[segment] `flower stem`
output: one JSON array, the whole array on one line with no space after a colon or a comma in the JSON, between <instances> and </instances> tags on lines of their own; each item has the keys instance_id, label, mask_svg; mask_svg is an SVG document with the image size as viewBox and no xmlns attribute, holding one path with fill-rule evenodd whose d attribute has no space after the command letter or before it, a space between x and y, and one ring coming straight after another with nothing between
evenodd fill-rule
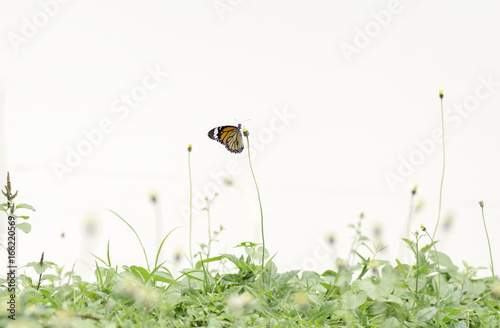
<instances>
[{"instance_id":1,"label":"flower stem","mask_svg":"<svg viewBox=\"0 0 500 328\"><path fill-rule=\"evenodd\" d=\"M488 243L489 251L491 265L492 279L492 283L494 289L494 281L495 277L494 270L493 259L492 254L490 241L486 225L485 221L484 212L484 204L481 200L480 204L482 213L483 224L485 229L485 231L487 238Z\"/></svg>"},{"instance_id":2,"label":"flower stem","mask_svg":"<svg viewBox=\"0 0 500 328\"><path fill-rule=\"evenodd\" d=\"M415 292L417 300L418 302L418 283L420 270L419 265L419 248L418 241L419 243L419 238L420 237L416 236L416 264L417 268L416 277L416 285ZM417 302L414 302L412 306L412 310L415 303Z\"/></svg>"},{"instance_id":3,"label":"flower stem","mask_svg":"<svg viewBox=\"0 0 500 328\"><path fill-rule=\"evenodd\" d=\"M432 240L434 240L439 224L441 211L442 195L443 184L445 171L445 141L444 120L443 99L443 95L440 91L441 104L442 136L443 150L442 148L443 154L443 165L441 181L440 187L439 202L438 214L438 218L434 232L432 238Z\"/></svg>"},{"instance_id":4,"label":"flower stem","mask_svg":"<svg viewBox=\"0 0 500 328\"><path fill-rule=\"evenodd\" d=\"M413 215L414 209L414 200L417 190L417 185L414 185L412 190L411 192L411 196L409 210L408 218L406 227L405 231L406 237L408 240L410 237L410 232ZM409 258L409 255L411 250L409 248L407 251L407 258Z\"/></svg>"},{"instance_id":5,"label":"flower stem","mask_svg":"<svg viewBox=\"0 0 500 328\"><path fill-rule=\"evenodd\" d=\"M192 268L193 266L192 245L192 182L191 171L190 156L192 147L190 144L188 147L188 157L189 177L190 198L189 215L189 244L190 262Z\"/></svg>"},{"instance_id":6,"label":"flower stem","mask_svg":"<svg viewBox=\"0 0 500 328\"><path fill-rule=\"evenodd\" d=\"M253 169L251 161L250 150L249 140L248 135L248 129L245 134L246 140L247 138L248 154L249 164L253 178L256 188L259 203L261 218L261 223L262 245L262 270L264 270L265 261L265 245L264 230L264 226L263 213L261 201L260 194L258 186Z\"/></svg>"},{"instance_id":7,"label":"flower stem","mask_svg":"<svg viewBox=\"0 0 500 328\"><path fill-rule=\"evenodd\" d=\"M441 279L441 274L439 261L439 257L436 246L435 245L434 240L427 231L428 230L424 229L423 230L431 240L431 245L433 245L434 250L436 258L437 267L438 275L438 281L437 300L437 311L436 315L437 327L439 327L439 317L440 303L440 299Z\"/></svg>"},{"instance_id":8,"label":"flower stem","mask_svg":"<svg viewBox=\"0 0 500 328\"><path fill-rule=\"evenodd\" d=\"M210 253L212 240L211 233L210 216L210 211L208 207L207 206L207 211L208 229L208 237L209 237L207 249L207 258L210 258ZM208 262L207 264L207 269L208 267Z\"/></svg>"}]
</instances>

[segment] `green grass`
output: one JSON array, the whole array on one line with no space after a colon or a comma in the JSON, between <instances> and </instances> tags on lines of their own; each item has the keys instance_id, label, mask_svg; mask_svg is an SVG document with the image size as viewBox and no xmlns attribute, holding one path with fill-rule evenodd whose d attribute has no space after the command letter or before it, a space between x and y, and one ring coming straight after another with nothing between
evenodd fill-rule
<instances>
[{"instance_id":1,"label":"green grass","mask_svg":"<svg viewBox=\"0 0 500 328\"><path fill-rule=\"evenodd\" d=\"M438 250L439 243L434 238L439 222L440 208L435 230L432 237L422 225L422 231L406 232L403 239L412 257L405 263L396 258L393 263L379 259L378 254L382 249L363 234L362 224L365 217L361 214L357 223L348 225L353 229L353 241L346 259L338 259L339 266L323 272L303 271L280 272L271 258L264 262L264 256L269 254L263 245L252 242L243 242L236 246L245 255L223 254L212 255L211 246L222 237L222 227L212 232L210 228L210 207L215 197L206 201L208 227L208 242L200 245L200 250L193 256L191 246L191 228L189 234L189 266L174 276L166 263L159 260L163 245L174 229L164 237L156 253L155 261L151 263L139 235L126 219L113 211L118 224L126 224L135 235L144 255L145 264L119 267L112 262L109 240L105 256L95 254L95 281L84 281L73 269L66 271L55 263L45 260L42 253L40 259L18 267L16 282L16 321L8 319L7 302L11 297L6 279L0 279L0 303L0 327L247 327L456 327L500 327L500 286L496 284L491 250L482 201L481 214L488 242L491 277L478 279L478 272L487 268L470 266L464 260L461 269L445 254ZM25 203L16 206L9 175L3 194L8 201L0 205L0 210L23 221L17 223L18 229L29 234L31 227L27 222L30 216L14 214L20 210L35 210ZM262 206L257 185L250 162L250 169L255 182L260 209L262 240L264 244L264 230ZM188 157L190 180L190 204L192 203L191 192L190 145ZM413 208L411 203L408 225L412 219ZM444 162L440 193L441 205ZM413 187L411 201L417 190Z\"/></svg>"},{"instance_id":2,"label":"green grass","mask_svg":"<svg viewBox=\"0 0 500 328\"><path fill-rule=\"evenodd\" d=\"M439 302L439 320L441 327L498 327L500 323L499 295L494 293L491 278L477 279L476 274L481 268L473 268L464 262L464 269L460 271L447 255L434 250L435 243L430 242L418 248L427 235L415 232L415 240L405 240L415 256L415 264L404 264L398 261L393 264L373 258L363 258L356 249L358 264L339 270L328 270L321 273L309 271L280 272L271 260L266 265L266 278L264 283L258 278L261 271L259 245L249 242L237 245L245 250L245 256L223 254L197 262L196 267L184 269L176 279L164 264L157 261L149 269L144 266L124 266L120 269L113 265L108 250L105 261L96 256L95 282L86 282L72 271L66 273L53 262L28 262L18 280L16 324L23 323L22 327L262 327L429 327L436 326ZM6 327L13 322L4 315L0 319L0 327ZM209 263L228 269L207 271L204 267ZM1 289L0 298L4 305L9 296L6 289ZM37 291L38 277L42 274L42 284ZM50 268L55 274L46 273ZM442 285L438 290L439 279Z\"/></svg>"},{"instance_id":3,"label":"green grass","mask_svg":"<svg viewBox=\"0 0 500 328\"><path fill-rule=\"evenodd\" d=\"M460 270L447 255L437 251L436 244L428 233L415 232L412 239L404 239L414 256L412 263L405 264L396 259L393 264L376 258L379 250L371 250L368 246L369 239L361 233L362 214L357 225L353 225L354 239L350 253L352 264L323 272L300 271L280 272L271 259L266 264L266 280L258 279L262 272L260 246L249 241L237 245L245 251L245 255L221 254L211 258L201 251L197 254L200 259L193 268L185 268L178 277L174 277L164 262L158 263L161 247L172 231L166 236L157 252L155 263L150 263L139 236L125 218L111 212L134 232L144 253L146 265L113 266L108 244L106 257L95 256L95 282L84 281L73 270L66 272L54 262L42 261L28 263L18 271L16 298L16 322L9 319L4 311L0 317L0 327L251 327L433 327L471 327L498 327L500 323L499 293L493 293L493 278L476 278L477 271L485 268L474 268L463 262L464 269ZM7 289L1 288L0 298L4 305L10 296ZM363 247L369 249L373 257L366 258L360 254ZM9 201L1 206L2 211L10 211ZM208 271L208 264L222 269ZM0 283L6 288L6 279L0 279ZM21 209L33 209L22 204Z\"/></svg>"}]
</instances>

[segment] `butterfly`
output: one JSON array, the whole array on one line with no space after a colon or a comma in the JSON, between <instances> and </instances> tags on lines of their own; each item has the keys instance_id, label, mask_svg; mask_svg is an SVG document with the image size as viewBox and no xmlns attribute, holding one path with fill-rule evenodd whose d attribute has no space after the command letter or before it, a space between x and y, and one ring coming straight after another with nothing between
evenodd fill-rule
<instances>
[{"instance_id":1,"label":"butterfly","mask_svg":"<svg viewBox=\"0 0 500 328\"><path fill-rule=\"evenodd\" d=\"M238 126L223 126L217 127L213 129L208 132L208 137L212 139L217 141L225 146L227 150L233 153L240 153L244 150L243 137L241 131L241 124L238 124Z\"/></svg>"}]
</instances>

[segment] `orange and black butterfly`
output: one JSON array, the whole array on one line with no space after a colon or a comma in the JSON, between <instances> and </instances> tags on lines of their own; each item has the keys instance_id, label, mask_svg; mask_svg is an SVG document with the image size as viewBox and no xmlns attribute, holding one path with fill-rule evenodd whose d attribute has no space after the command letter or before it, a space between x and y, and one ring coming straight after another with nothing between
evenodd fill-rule
<instances>
[{"instance_id":1,"label":"orange and black butterfly","mask_svg":"<svg viewBox=\"0 0 500 328\"><path fill-rule=\"evenodd\" d=\"M225 146L227 150L233 153L240 153L244 150L243 137L241 131L241 124L238 124L238 126L223 126L217 127L209 131L208 134L209 138L217 141Z\"/></svg>"}]
</instances>

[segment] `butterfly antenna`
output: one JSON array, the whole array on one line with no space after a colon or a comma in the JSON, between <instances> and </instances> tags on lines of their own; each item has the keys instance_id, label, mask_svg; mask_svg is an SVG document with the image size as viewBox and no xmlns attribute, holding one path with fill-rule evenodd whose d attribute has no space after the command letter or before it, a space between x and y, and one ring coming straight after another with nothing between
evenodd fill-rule
<instances>
[{"instance_id":1,"label":"butterfly antenna","mask_svg":"<svg viewBox=\"0 0 500 328\"><path fill-rule=\"evenodd\" d=\"M247 119L241 122L240 122L236 119L234 119L238 124L243 125L241 124L247 121L251 120L252 119Z\"/></svg>"}]
</instances>

